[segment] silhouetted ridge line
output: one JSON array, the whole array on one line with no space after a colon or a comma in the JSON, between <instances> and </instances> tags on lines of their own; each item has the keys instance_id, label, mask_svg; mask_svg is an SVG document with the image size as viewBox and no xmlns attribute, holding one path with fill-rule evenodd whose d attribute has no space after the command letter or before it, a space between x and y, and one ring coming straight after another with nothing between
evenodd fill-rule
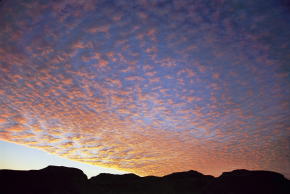
<instances>
[{"instance_id":1,"label":"silhouetted ridge line","mask_svg":"<svg viewBox=\"0 0 290 194\"><path fill-rule=\"evenodd\" d=\"M0 192L4 194L83 194L107 194L112 193L117 194L126 193L155 194L153 193L163 194L167 193L174 194L223 194L290 194L290 181L280 174L275 172L263 171L236 170L229 172L225 172L220 176L216 178L212 176L203 174L192 170L185 172L180 172L174 173L160 177L151 176L143 177L133 174L115 175L103 173L89 179L87 179L86 175L79 169L60 166L49 166L40 170L19 171L15 170L0 170L0 184L1 182Z\"/></svg>"}]
</instances>

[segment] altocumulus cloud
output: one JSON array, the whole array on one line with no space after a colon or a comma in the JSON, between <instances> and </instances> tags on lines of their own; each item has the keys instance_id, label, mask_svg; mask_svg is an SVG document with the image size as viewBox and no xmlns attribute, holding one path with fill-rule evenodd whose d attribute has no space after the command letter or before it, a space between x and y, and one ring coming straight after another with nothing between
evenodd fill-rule
<instances>
[{"instance_id":1,"label":"altocumulus cloud","mask_svg":"<svg viewBox=\"0 0 290 194\"><path fill-rule=\"evenodd\" d=\"M287 52L290 48L290 28L289 23L290 17L286 7L278 1L229 1L225 0L205 1L179 1L175 0L129 1L125 0L115 1L74 1L68 0L56 1L34 0L30 1L4 0L0 5L0 139L46 150L51 153L82 162L125 170L143 175L162 175L176 171L194 169L205 173L217 175L223 171L239 168L274 170L289 175L290 163L289 154L290 119L289 99L290 95L289 68L289 58Z\"/></svg>"}]
</instances>

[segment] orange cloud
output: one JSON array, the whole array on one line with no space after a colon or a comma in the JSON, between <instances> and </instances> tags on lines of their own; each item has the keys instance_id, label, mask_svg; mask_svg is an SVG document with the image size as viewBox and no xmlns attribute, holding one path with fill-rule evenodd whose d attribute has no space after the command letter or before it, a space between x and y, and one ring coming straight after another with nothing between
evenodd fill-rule
<instances>
[{"instance_id":1,"label":"orange cloud","mask_svg":"<svg viewBox=\"0 0 290 194\"><path fill-rule=\"evenodd\" d=\"M192 4L188 1L172 1L172 5L143 1L134 1L133 6L142 8L142 12L132 9L128 16L126 4L112 2L109 9L103 9L102 1L86 0L65 0L52 2L24 2L15 7L13 3L5 3L0 16L9 15L9 20L1 21L0 26L1 43L0 54L0 138L4 140L36 147L57 155L92 164L125 170L143 175L163 175L173 172L194 169L205 173L217 175L223 171L239 168L275 169L282 172L290 168L286 155L289 132L289 75L283 57L288 44L280 35L271 36L275 25L261 34L255 25L248 28L252 21L246 22L236 14L226 15L223 19L223 7L213 13L203 1ZM272 45L280 45L279 55L275 55L275 60L270 56L273 51ZM273 44L264 40L279 40L285 41ZM272 21L283 22L275 17L261 22ZM238 19L240 23L236 25L231 24Z\"/></svg>"}]
</instances>

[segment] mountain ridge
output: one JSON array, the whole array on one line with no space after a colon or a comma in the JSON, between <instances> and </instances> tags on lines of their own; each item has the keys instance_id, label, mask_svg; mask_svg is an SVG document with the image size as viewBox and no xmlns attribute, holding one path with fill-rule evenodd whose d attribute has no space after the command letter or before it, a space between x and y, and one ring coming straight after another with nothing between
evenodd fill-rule
<instances>
[{"instance_id":1,"label":"mountain ridge","mask_svg":"<svg viewBox=\"0 0 290 194\"><path fill-rule=\"evenodd\" d=\"M175 172L161 177L153 176L148 176L142 177L132 173L120 175L116 175L107 173L102 173L96 176L89 178L79 169L70 167L58 166L48 166L39 170L10 170L6 169L0 170L0 178L1 190L6 194L14 194L18 193L27 194L82 194L137 193L143 194L152 193L156 193L163 194L168 193L173 194L177 193L186 194L188 193L205 194L286 194L290 193L290 180L286 179L283 175L276 172L259 170L251 170L239 169L222 173L218 178L210 175L205 175L197 171L191 170L183 172Z\"/></svg>"}]
</instances>

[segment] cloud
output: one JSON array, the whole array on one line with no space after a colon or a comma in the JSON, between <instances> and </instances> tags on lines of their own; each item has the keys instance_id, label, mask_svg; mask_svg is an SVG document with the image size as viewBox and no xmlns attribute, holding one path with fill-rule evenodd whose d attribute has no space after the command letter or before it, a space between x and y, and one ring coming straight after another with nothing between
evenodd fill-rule
<instances>
[{"instance_id":1,"label":"cloud","mask_svg":"<svg viewBox=\"0 0 290 194\"><path fill-rule=\"evenodd\" d=\"M275 50L272 42L264 41L266 37L276 37L277 31L264 28L270 18L273 23L283 24L283 12L275 5L268 7L277 10L277 16L271 18L268 12L259 9L258 23L254 21L250 10L262 6L255 3L243 3L244 9L233 3L194 1L166 1L162 3L155 1L134 1L131 5L124 1L110 3L90 1L81 1L41 2L33 1L20 3L4 3L0 17L5 19L0 24L0 67L0 139L39 148L58 155L82 162L125 170L143 175L162 175L177 171L194 169L204 173L217 175L224 171L240 168L274 170L284 173L290 168L289 158L285 155L290 151L285 137L289 137L289 73L283 70L282 57L275 59L268 52ZM286 51L290 44L288 40L275 38L275 45L285 45L279 50Z\"/></svg>"}]
</instances>

